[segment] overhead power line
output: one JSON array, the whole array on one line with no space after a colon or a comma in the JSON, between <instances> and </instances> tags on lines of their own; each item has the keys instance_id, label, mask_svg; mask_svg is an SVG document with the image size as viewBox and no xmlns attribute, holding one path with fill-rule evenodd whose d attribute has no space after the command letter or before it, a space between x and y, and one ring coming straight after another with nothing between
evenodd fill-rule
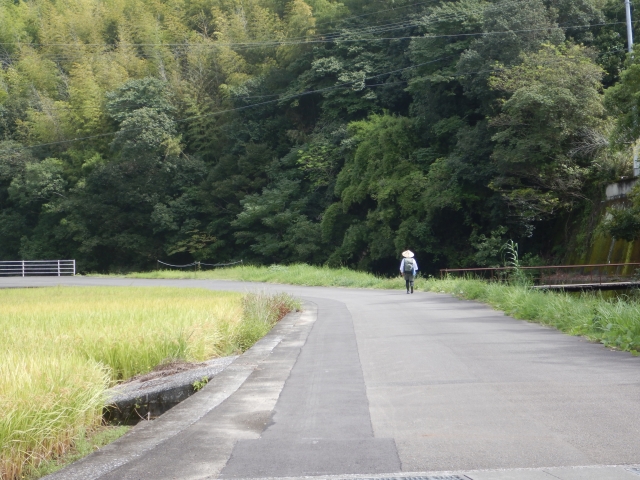
<instances>
[{"instance_id":1,"label":"overhead power line","mask_svg":"<svg viewBox=\"0 0 640 480\"><path fill-rule=\"evenodd\" d=\"M241 111L253 108L291 100L313 94L321 93L344 88L350 88L355 84L361 82L365 82L382 76L394 74L432 64L453 57L447 56L418 64L382 73L332 86L300 93L281 96L275 99L208 113L186 117L181 119L173 120L177 123L181 123L203 118ZM124 131L128 132L135 131L142 129L142 127L116 131L65 140L53 142L31 145L5 151L0 151L0 154L13 153L24 150L65 144L105 137L112 136ZM458 72L442 73L443 77L455 78L484 73L492 73L511 69L508 67L502 67L500 68L490 69L468 72ZM398 81L394 82L373 84L363 84L361 89L381 86L389 86L408 83L408 81ZM602 53L608 53L618 51L616 50ZM275 96L273 95L267 95L264 97ZM240 99L244 97L236 97L236 99Z\"/></svg>"},{"instance_id":2,"label":"overhead power line","mask_svg":"<svg viewBox=\"0 0 640 480\"><path fill-rule=\"evenodd\" d=\"M333 20L329 20L322 22L316 23L316 26L321 25L325 25L325 24L342 22L346 20L350 20L352 19L364 17L386 12L392 11L396 11L401 9L431 4L431 2L420 2L422 3L417 3L403 6L399 6L394 8L380 10L364 14L346 17L341 18Z\"/></svg>"},{"instance_id":3,"label":"overhead power line","mask_svg":"<svg viewBox=\"0 0 640 480\"><path fill-rule=\"evenodd\" d=\"M234 108L198 115L190 116L185 118L174 120L177 123L187 122L198 119L230 113L290 100L313 94L325 92L342 88L348 88L357 83L408 70L450 58L450 56L447 56L407 67L362 78L329 87L304 92L297 94L292 94L271 100L256 103ZM59 145L112 136L122 132L127 132L138 131L144 127L138 127L125 130L81 137L53 142L30 145L4 151L0 151L0 154L13 153L24 150ZM373 86L388 85L386 84L378 84L376 85L363 85L362 88L366 88ZM405 82L393 82L396 83L407 83Z\"/></svg>"},{"instance_id":4,"label":"overhead power line","mask_svg":"<svg viewBox=\"0 0 640 480\"><path fill-rule=\"evenodd\" d=\"M104 107L100 105L101 106L88 106L76 107L66 106L62 107L46 108L41 106L36 110L45 112L56 111L80 111L90 109L101 109ZM560 28L574 28L595 26L617 24L622 24L625 22L611 22L613 23L582 25L573 26L567 25L561 25ZM263 98L276 97L280 96L280 94L270 94L266 95L240 96L234 96L235 99ZM435 38L457 36L479 35L478 34L462 33L435 36L433 35L429 36L415 37L416 38ZM201 46L199 45L210 46L206 44L179 44L182 46ZM510 32L483 32L482 35L505 33ZM524 30L525 31L547 30L546 29L536 29ZM78 55L87 55L87 52L78 52ZM610 53L618 51L617 49L602 53ZM65 58L59 55L55 59L59 60ZM157 57L157 55L146 55L150 58ZM63 45L61 44L40 44L43 45ZM514 31L512 32L522 32L523 30ZM67 45L71 45L76 46L76 44L64 44ZM152 44L155 45L167 45L165 44ZM0 54L0 59L4 57ZM143 44L134 44L138 46ZM171 52L175 55L176 52ZM95 53L94 55L99 54L101 53Z\"/></svg>"},{"instance_id":5,"label":"overhead power line","mask_svg":"<svg viewBox=\"0 0 640 480\"><path fill-rule=\"evenodd\" d=\"M430 61L375 75L332 86L296 94L291 94L275 99L234 108L173 120L177 123L187 122L193 120L230 113L290 100L308 95L330 91L339 89L352 87L354 83L362 82L383 76L401 72L441 61L452 57L448 56ZM105 137L113 136L124 131L127 132L136 131L142 129L143 127L129 129L87 136L53 142L30 145L3 151L0 151L0 155L15 153L23 150L71 143ZM490 69L468 72L442 73L443 77L455 78L484 73L491 73L509 70L513 67L502 67L500 68ZM409 83L406 80L386 83L370 84L363 84L361 89L381 86L389 86ZM609 52L614 52L618 50L613 50Z\"/></svg>"},{"instance_id":6,"label":"overhead power line","mask_svg":"<svg viewBox=\"0 0 640 480\"><path fill-rule=\"evenodd\" d=\"M413 26L418 26L422 24L419 20L406 20L396 21L391 23L370 25L357 27L356 29L349 29L349 33L364 32L381 29L387 29L395 26L399 28L407 28ZM5 42L0 42L0 45L19 45L42 46L114 46L114 43L64 43L60 42L54 43ZM289 41L302 41L320 37L325 38L344 34L345 28L337 31L318 33L301 37L290 37L285 40ZM382 12L400 10L412 6L425 5L430 2L423 2L410 5L381 10L371 13L343 18L339 21L362 17ZM122 46L139 46L162 45L174 46L183 45L195 45L197 44L181 43L159 43L155 44L149 43L121 43ZM459 13L448 13L437 17L444 20L451 18L459 18ZM281 39L273 39L262 42L276 42L281 41ZM332 23L330 22L321 22L315 24L314 28L321 24ZM234 42L240 44L244 42ZM203 43L202 45L211 45ZM517 3L515 1L510 3Z\"/></svg>"},{"instance_id":7,"label":"overhead power line","mask_svg":"<svg viewBox=\"0 0 640 480\"><path fill-rule=\"evenodd\" d=\"M339 31L319 33L302 37L292 37L284 39L276 39L254 42L215 42L216 45L244 45L248 43L259 45L269 45L283 41L307 43L319 37L327 39L344 34L345 28ZM362 32L368 32L373 30L391 28L395 26L400 29L424 25L423 20L410 20L407 19L385 24L361 26L355 30L351 29L346 32L350 34ZM115 46L111 43L39 43L17 42L0 42L0 45L20 45L43 46ZM202 44L181 42L182 43L122 43L121 46L170 46L195 45L210 46L215 44L200 43ZM339 21L367 16L388 11L394 11L414 6L426 5L430 2L423 2L414 4L386 9L355 16L345 17ZM463 18L458 11L428 17L432 20L439 20L443 21ZM500 2L502 6L518 4L518 0ZM323 24L332 23L333 21L316 23L315 26ZM564 28L561 24L557 26Z\"/></svg>"},{"instance_id":8,"label":"overhead power line","mask_svg":"<svg viewBox=\"0 0 640 480\"><path fill-rule=\"evenodd\" d=\"M431 39L465 37L478 37L494 35L503 35L521 33L527 33L560 29L585 29L605 26L626 24L624 22L605 22L601 23L573 25L551 26L538 28L484 32L455 33L431 35L432 34L394 37L374 37L350 38L351 32L346 31L340 36L326 38L321 35L315 38L291 41L287 39L251 42L222 42L200 43L129 43L116 45L122 47L201 47L214 48L219 47L252 48L292 45L303 45L341 42L346 43L413 39ZM84 47L111 47L115 45L103 43L83 44L73 43L53 43L23 44L16 42L5 42L0 45L53 46ZM394 29L403 29L412 26L421 26L418 22L397 27ZM86 55L86 52L78 52L78 55ZM156 55L147 55L151 57Z\"/></svg>"},{"instance_id":9,"label":"overhead power line","mask_svg":"<svg viewBox=\"0 0 640 480\"><path fill-rule=\"evenodd\" d=\"M195 45L213 45L210 43L188 43L184 42L176 43L121 43L117 44L111 43L84 43L76 42L72 43L62 42L45 42L41 43L19 42L0 42L0 45L17 45L40 46L90 46L94 47L105 46L113 46L117 45L134 47L139 46L153 46L157 45L172 46ZM414 20L409 20L405 19L389 23L361 26L347 31L357 33L398 28L406 28L410 26L420 25ZM291 37L284 39L277 39L265 40L252 43L268 43L266 44L276 43L284 40L289 41L304 41L320 37L331 37L344 34L345 29L335 31L320 33L298 37ZM240 45L248 42L231 42ZM214 42L218 44L223 42Z\"/></svg>"},{"instance_id":10,"label":"overhead power line","mask_svg":"<svg viewBox=\"0 0 640 480\"><path fill-rule=\"evenodd\" d=\"M444 60L449 56L400 69L320 89L289 95L283 97L277 94L257 96L235 97L235 99L250 98L265 98L277 96L278 98L271 100L243 106L231 109L223 110L176 120L177 123L215 115L218 115L279 102L285 101L307 95L343 88L347 88L358 82L362 82L385 75L389 75ZM598 24L568 25L531 29L526 29L495 32L461 33L404 37L353 39L339 39L340 42L382 40L394 40L407 38L416 39L428 39L496 35L550 30L556 28L589 28L608 25L624 24L626 22L608 22ZM109 132L103 134L99 134L54 142L33 145L21 147L19 150L57 145L116 135L119 132ZM127 44L127 46L178 46L185 47L200 46L215 47L221 43L214 44ZM58 110L83 110L89 108L102 108L100 107L64 107ZM369 88L375 86L399 84L408 82L394 82L383 84L365 85L361 88ZM43 46L78 46L78 44L39 44ZM444 76L456 76L488 72L482 71L480 72L469 72L461 74L447 74ZM317 41L306 41L298 42L298 44L317 43ZM42 111L53 111L58 109L53 108L47 109L42 107ZM96 46L102 46L107 44L92 44ZM7 45L10 43L0 43L0 45ZM237 45L248 45L246 44L233 44ZM86 46L89 44L80 44Z\"/></svg>"},{"instance_id":11,"label":"overhead power line","mask_svg":"<svg viewBox=\"0 0 640 480\"><path fill-rule=\"evenodd\" d=\"M74 107L70 106L47 108L40 105L38 108L32 107L37 112L75 111L94 110L102 110L106 107L103 105L87 105L80 107ZM513 67L506 67L498 69L484 70L471 72L451 73L443 73L443 77L457 77L470 75L474 74L485 73L508 70ZM244 100L262 98L282 97L282 94L266 94L264 95L233 95L232 100ZM408 83L408 81L391 82L374 84L366 84L363 88L368 88L378 86L388 86ZM622 47L614 49L601 52L597 55L598 57L613 53L623 52L626 48ZM384 73L377 76L382 76L386 74L390 75L399 71L393 71ZM452 57L450 56L437 59L430 63L432 63ZM326 87L329 88L346 88L341 86ZM131 103L128 105L135 106L140 105L137 103ZM375 77L367 77L364 81L369 79ZM120 106L128 104L119 103ZM420 64L419 67L425 64Z\"/></svg>"}]
</instances>

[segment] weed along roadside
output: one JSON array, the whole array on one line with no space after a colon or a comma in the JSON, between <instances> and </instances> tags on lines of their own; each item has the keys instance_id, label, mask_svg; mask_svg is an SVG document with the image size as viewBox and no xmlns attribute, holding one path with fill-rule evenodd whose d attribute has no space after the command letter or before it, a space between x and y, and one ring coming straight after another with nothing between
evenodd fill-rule
<instances>
[{"instance_id":1,"label":"weed along roadside","mask_svg":"<svg viewBox=\"0 0 640 480\"><path fill-rule=\"evenodd\" d=\"M629 351L635 355L640 349L640 296L638 292L630 291L627 295L613 298L597 293L572 294L556 292L535 291L527 287L525 282L493 283L467 278L416 278L415 290L451 294L461 298L483 302L516 318L552 326L570 335L581 335L612 348ZM134 278L184 278L217 279L278 283L297 285L394 289L405 289L405 282L397 279L383 278L364 272L341 268L316 267L304 264L295 264L287 266L275 265L270 267L248 266L189 273L171 270L135 273L127 276ZM512 244L511 260L517 259L517 244Z\"/></svg>"},{"instance_id":2,"label":"weed along roadside","mask_svg":"<svg viewBox=\"0 0 640 480\"><path fill-rule=\"evenodd\" d=\"M627 351L637 356L640 349L640 303L637 292L614 298L600 293L588 292L576 294L533 290L525 285L510 285L470 279L446 279L432 281L429 286L431 291L455 295L461 298L483 302L513 317L554 327L563 332L573 335L580 335L614 349Z\"/></svg>"},{"instance_id":3,"label":"weed along roadside","mask_svg":"<svg viewBox=\"0 0 640 480\"><path fill-rule=\"evenodd\" d=\"M286 295L243 294L199 289L144 287L56 287L52 288L0 290L0 302L3 306L3 314L0 318L0 348L4 356L0 366L0 408L4 414L0 418L0 479L36 478L54 470L127 432L125 428L110 427L102 425L102 415L109 388L136 375L147 374L160 364L186 362L204 362L213 358L222 358L242 353L268 332L286 313L299 307L298 302ZM196 379L202 384L203 376Z\"/></svg>"}]
</instances>

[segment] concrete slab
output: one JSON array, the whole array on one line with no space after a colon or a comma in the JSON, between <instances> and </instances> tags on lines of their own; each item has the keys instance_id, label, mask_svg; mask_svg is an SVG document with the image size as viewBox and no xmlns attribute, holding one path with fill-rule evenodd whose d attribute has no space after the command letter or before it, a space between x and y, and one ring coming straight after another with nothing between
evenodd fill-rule
<instances>
[{"instance_id":1,"label":"concrete slab","mask_svg":"<svg viewBox=\"0 0 640 480\"><path fill-rule=\"evenodd\" d=\"M639 361L631 355L613 352L579 338L563 335L550 328L511 319L480 304L449 298L420 295L399 303L390 292L386 297L380 295L372 305L360 302L352 309L375 434L379 437L395 438L404 471L491 469L637 462L640 450L639 423L619 412L640 411Z\"/></svg>"},{"instance_id":2,"label":"concrete slab","mask_svg":"<svg viewBox=\"0 0 640 480\"><path fill-rule=\"evenodd\" d=\"M638 480L638 475L631 472L626 467L587 467L583 468L549 468L544 471L553 477L563 480Z\"/></svg>"},{"instance_id":3,"label":"concrete slab","mask_svg":"<svg viewBox=\"0 0 640 480\"><path fill-rule=\"evenodd\" d=\"M232 478L277 477L299 475L308 475L313 476L326 474L375 473L399 470L400 464L393 439L362 438L364 439L335 440L331 439L312 439L242 440L237 443L227 464L218 477L223 479Z\"/></svg>"},{"instance_id":4,"label":"concrete slab","mask_svg":"<svg viewBox=\"0 0 640 480\"><path fill-rule=\"evenodd\" d=\"M205 378L210 379L221 372L229 365L238 358L236 355L232 356L217 358L203 362L196 367L166 376L159 375L157 378L136 380L121 384L112 388L107 392L108 398L107 402L116 404L129 401L133 401L145 397L155 396L158 393L192 384L196 381Z\"/></svg>"},{"instance_id":5,"label":"concrete slab","mask_svg":"<svg viewBox=\"0 0 640 480\"><path fill-rule=\"evenodd\" d=\"M195 393L193 383L204 379L208 381L220 373L238 357L230 356L206 361L193 368L164 376L161 372L157 372L158 377L149 379L144 377L114 387L107 392L108 398L104 416L109 422L137 424L141 418L155 418L166 412Z\"/></svg>"}]
</instances>

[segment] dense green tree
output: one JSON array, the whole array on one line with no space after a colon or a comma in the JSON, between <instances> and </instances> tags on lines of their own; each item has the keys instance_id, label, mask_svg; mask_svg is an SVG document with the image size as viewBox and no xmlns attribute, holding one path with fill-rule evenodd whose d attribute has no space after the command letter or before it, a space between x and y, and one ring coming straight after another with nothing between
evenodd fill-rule
<instances>
[{"instance_id":1,"label":"dense green tree","mask_svg":"<svg viewBox=\"0 0 640 480\"><path fill-rule=\"evenodd\" d=\"M570 154L572 146L578 144L587 131L599 128L605 115L601 88L602 71L590 58L584 48L577 47L557 48L547 44L539 52L523 55L521 64L516 67L496 74L490 81L492 88L512 94L501 104L501 113L490 120L496 132L492 138L496 144L492 157L500 174L492 180L491 187L502 192L513 212L526 224L554 215L560 210L570 211L584 198L583 191L591 159Z\"/></svg>"},{"instance_id":2,"label":"dense green tree","mask_svg":"<svg viewBox=\"0 0 640 480\"><path fill-rule=\"evenodd\" d=\"M386 273L395 271L398 253L408 247L417 252L424 270L445 266L496 263L496 245L509 238L523 242L524 249L547 256L557 254L556 228L588 207L603 183L625 173L627 152L637 139L637 62L632 57L624 67L623 2L582 0L453 0L419 3L409 0L128 0L106 3L95 0L0 0L0 41L3 54L0 72L0 258L77 257L81 271L150 268L157 258L177 262L242 259L264 263L306 262L347 266ZM605 112L602 100L602 82L607 88Z\"/></svg>"},{"instance_id":3,"label":"dense green tree","mask_svg":"<svg viewBox=\"0 0 640 480\"><path fill-rule=\"evenodd\" d=\"M627 68L621 75L620 82L613 86L607 89L605 99L608 108L616 116L616 126L614 134L614 144L619 148L623 148L627 145L635 143L640 136L640 114L637 109L640 104L640 62L635 56L631 55L627 61Z\"/></svg>"}]
</instances>

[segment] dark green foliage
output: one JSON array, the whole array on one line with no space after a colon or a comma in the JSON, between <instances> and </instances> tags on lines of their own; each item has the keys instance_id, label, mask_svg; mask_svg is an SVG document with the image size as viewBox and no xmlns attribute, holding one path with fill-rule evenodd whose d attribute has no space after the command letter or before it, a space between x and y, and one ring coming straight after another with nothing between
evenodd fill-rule
<instances>
[{"instance_id":1,"label":"dark green foliage","mask_svg":"<svg viewBox=\"0 0 640 480\"><path fill-rule=\"evenodd\" d=\"M635 143L640 136L640 130L638 106L640 105L640 60L633 56L630 56L627 62L627 69L622 73L620 82L607 90L605 98L607 106L616 116L615 145L619 148L624 148L624 144Z\"/></svg>"},{"instance_id":2,"label":"dark green foliage","mask_svg":"<svg viewBox=\"0 0 640 480\"><path fill-rule=\"evenodd\" d=\"M632 204L626 208L610 208L608 212L608 218L604 225L605 231L614 238L625 240L630 242L640 238L640 189L637 185L629 195L629 202Z\"/></svg>"},{"instance_id":3,"label":"dark green foliage","mask_svg":"<svg viewBox=\"0 0 640 480\"><path fill-rule=\"evenodd\" d=\"M593 64L581 48L573 47L566 50L545 45L539 52L523 56L520 66L497 74L491 80L492 87L512 95L502 103L502 113L490 120L496 131L492 139L496 144L493 155L500 173L492 182L491 187L501 191L512 208L525 224L554 215L560 210L571 211L581 201L584 184L591 161L570 152L589 129L597 129L604 116L604 111L600 90L601 69Z\"/></svg>"},{"instance_id":4,"label":"dark green foliage","mask_svg":"<svg viewBox=\"0 0 640 480\"><path fill-rule=\"evenodd\" d=\"M76 257L83 271L115 271L152 267L158 258L178 263L240 259L266 264L300 262L346 266L383 273L394 273L401 250L414 249L424 273L442 266L492 265L499 261L499 245L508 239L519 241L533 255L553 256L561 243L557 232L571 217L586 211L604 183L627 171L616 162L640 134L637 125L637 61L632 59L623 72L624 36L622 2L597 3L590 0L463 0L438 2L334 0L194 0L185 2L140 0L108 5L87 0L74 3L31 0L18 4L0 2L0 37L7 53L0 74L0 259ZM614 212L610 229L618 236L635 234L632 212ZM603 85L607 87L608 113L603 106ZM614 139L606 144L614 122Z\"/></svg>"},{"instance_id":5,"label":"dark green foliage","mask_svg":"<svg viewBox=\"0 0 640 480\"><path fill-rule=\"evenodd\" d=\"M640 237L640 213L637 208L630 210L612 210L611 213L612 217L606 226L607 233L611 235L612 237L628 241L633 241Z\"/></svg>"}]
</instances>

